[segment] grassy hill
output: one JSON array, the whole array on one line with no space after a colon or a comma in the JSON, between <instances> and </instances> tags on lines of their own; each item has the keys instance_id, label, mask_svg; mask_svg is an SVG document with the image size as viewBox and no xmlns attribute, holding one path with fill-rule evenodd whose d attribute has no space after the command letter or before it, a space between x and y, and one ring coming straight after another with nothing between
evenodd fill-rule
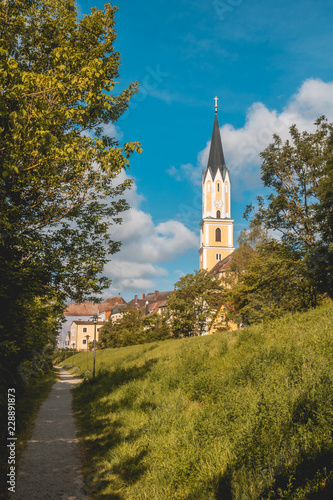
<instances>
[{"instance_id":1,"label":"grassy hill","mask_svg":"<svg viewBox=\"0 0 333 500\"><path fill-rule=\"evenodd\" d=\"M93 499L159 500L182 499L186 500L235 499L302 499L313 500L333 498L333 304L327 304L304 314L288 315L277 321L241 331L197 338L167 341L97 352L97 378L85 381L74 389L74 403L86 452L85 478ZM76 374L83 374L86 367L86 354L75 355ZM72 362L71 357L66 364L69 369Z\"/></svg>"}]
</instances>

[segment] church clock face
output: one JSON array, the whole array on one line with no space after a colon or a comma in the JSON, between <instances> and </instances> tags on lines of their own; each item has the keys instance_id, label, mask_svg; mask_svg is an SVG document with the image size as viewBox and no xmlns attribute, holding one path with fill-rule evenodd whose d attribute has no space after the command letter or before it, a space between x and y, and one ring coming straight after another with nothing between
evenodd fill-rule
<instances>
[{"instance_id":1,"label":"church clock face","mask_svg":"<svg viewBox=\"0 0 333 500\"><path fill-rule=\"evenodd\" d=\"M219 200L215 201L215 207L218 209L222 209L223 207L223 201Z\"/></svg>"}]
</instances>

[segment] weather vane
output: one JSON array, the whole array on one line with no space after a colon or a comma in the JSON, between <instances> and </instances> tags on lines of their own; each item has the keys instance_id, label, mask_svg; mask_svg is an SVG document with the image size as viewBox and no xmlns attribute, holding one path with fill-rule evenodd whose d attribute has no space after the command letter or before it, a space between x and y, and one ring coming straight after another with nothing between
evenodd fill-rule
<instances>
[{"instance_id":1,"label":"weather vane","mask_svg":"<svg viewBox=\"0 0 333 500\"><path fill-rule=\"evenodd\" d=\"M217 113L217 105L218 97L216 97L214 98L215 102L215 113Z\"/></svg>"}]
</instances>

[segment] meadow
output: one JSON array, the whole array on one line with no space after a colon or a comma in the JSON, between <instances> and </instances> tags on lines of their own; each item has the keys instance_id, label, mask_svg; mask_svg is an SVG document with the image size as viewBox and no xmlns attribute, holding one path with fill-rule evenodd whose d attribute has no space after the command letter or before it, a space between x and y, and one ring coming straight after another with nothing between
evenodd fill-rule
<instances>
[{"instance_id":1,"label":"meadow","mask_svg":"<svg viewBox=\"0 0 333 500\"><path fill-rule=\"evenodd\" d=\"M299 499L316 500L333 498L333 365L333 304L329 303L308 312L284 316L278 320L239 331L104 350L96 353L97 373L94 380L89 376L73 390L75 411L85 452L84 475L92 499L127 500L200 500ZM86 369L86 353L75 354L75 374L83 377ZM72 357L61 364L71 371ZM92 369L92 352L88 367Z\"/></svg>"}]
</instances>

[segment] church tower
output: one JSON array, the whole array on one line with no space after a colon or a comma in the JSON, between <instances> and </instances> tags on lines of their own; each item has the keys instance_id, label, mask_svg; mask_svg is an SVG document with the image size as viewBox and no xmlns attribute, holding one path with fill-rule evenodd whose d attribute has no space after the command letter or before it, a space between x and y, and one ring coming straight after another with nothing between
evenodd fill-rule
<instances>
[{"instance_id":1,"label":"church tower","mask_svg":"<svg viewBox=\"0 0 333 500\"><path fill-rule=\"evenodd\" d=\"M231 218L231 187L229 170L226 168L223 151L217 115L217 97L215 97L215 117L208 161L207 168L203 169L202 186L202 216L200 236L200 269L204 269L211 270L219 260L222 260L234 251L233 242L233 221Z\"/></svg>"}]
</instances>

